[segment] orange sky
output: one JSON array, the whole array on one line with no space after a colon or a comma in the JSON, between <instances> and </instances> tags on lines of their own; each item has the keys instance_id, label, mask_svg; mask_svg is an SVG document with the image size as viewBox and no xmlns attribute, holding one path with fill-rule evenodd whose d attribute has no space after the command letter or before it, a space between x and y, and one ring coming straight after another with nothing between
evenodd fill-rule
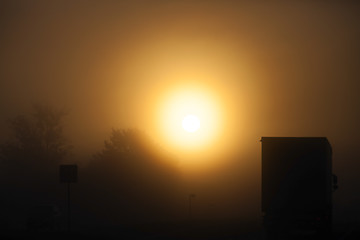
<instances>
[{"instance_id":1,"label":"orange sky","mask_svg":"<svg viewBox=\"0 0 360 240\"><path fill-rule=\"evenodd\" d=\"M92 152L100 149L112 128L138 128L146 131L161 144L167 145L168 141L159 128L157 115L168 91L185 86L203 86L205 94L209 93L220 109L222 121L220 136L212 147L192 156L218 160L234 155L241 159L256 159L240 162L240 167L252 169L254 178L258 177L259 156L261 136L327 136L334 149L334 167L348 180L358 175L352 169L359 164L352 160L359 158L357 137L359 133L360 107L359 82L360 48L359 5L351 2L343 3L328 2L307 3L296 1L278 1L276 3L241 1L6 1L0 1L0 106L2 130L8 117L28 111L32 103L40 102L71 108L66 128L76 151ZM180 158L188 158L187 153L173 149ZM354 191L350 186L344 186L345 192Z\"/></svg>"}]
</instances>

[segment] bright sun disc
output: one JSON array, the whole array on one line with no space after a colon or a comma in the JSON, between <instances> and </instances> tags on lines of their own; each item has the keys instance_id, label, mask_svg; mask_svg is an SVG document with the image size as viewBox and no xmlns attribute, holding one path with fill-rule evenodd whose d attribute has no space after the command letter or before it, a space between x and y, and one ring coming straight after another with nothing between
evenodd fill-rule
<instances>
[{"instance_id":1,"label":"bright sun disc","mask_svg":"<svg viewBox=\"0 0 360 240\"><path fill-rule=\"evenodd\" d=\"M182 124L183 128L188 132L193 132L197 131L200 127L200 122L199 118L193 115L188 115L183 119Z\"/></svg>"}]
</instances>

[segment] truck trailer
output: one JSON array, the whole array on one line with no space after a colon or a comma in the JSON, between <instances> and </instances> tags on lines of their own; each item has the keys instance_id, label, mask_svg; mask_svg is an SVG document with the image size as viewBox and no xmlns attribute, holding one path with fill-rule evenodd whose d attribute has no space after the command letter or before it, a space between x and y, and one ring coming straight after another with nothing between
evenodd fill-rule
<instances>
[{"instance_id":1,"label":"truck trailer","mask_svg":"<svg viewBox=\"0 0 360 240\"><path fill-rule=\"evenodd\" d=\"M334 177L332 173L332 149L330 144L326 137L261 137L262 155L262 202L263 224L267 233L268 239L316 239L331 235L332 217L332 193L336 186L334 184Z\"/></svg>"}]
</instances>

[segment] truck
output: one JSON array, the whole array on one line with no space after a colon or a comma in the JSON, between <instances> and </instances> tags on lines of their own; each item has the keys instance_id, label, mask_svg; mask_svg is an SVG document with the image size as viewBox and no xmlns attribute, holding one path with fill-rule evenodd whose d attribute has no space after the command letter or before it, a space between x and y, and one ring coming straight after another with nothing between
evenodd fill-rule
<instances>
[{"instance_id":1,"label":"truck","mask_svg":"<svg viewBox=\"0 0 360 240\"><path fill-rule=\"evenodd\" d=\"M261 152L262 163L261 184L263 223L267 235L267 239L317 239L331 235L332 219L332 192L337 188L336 177L332 172L332 149L327 137L261 137Z\"/></svg>"}]
</instances>

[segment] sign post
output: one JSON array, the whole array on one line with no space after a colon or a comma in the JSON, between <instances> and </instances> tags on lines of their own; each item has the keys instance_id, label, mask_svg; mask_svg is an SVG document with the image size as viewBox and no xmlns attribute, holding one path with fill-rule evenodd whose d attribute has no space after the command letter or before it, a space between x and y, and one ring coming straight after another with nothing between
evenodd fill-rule
<instances>
[{"instance_id":1,"label":"sign post","mask_svg":"<svg viewBox=\"0 0 360 240\"><path fill-rule=\"evenodd\" d=\"M71 226L71 221L70 194L70 183L76 183L77 181L77 175L78 169L77 165L60 165L59 170L60 183L66 183L67 185L67 228L68 232L70 232Z\"/></svg>"},{"instance_id":2,"label":"sign post","mask_svg":"<svg viewBox=\"0 0 360 240\"><path fill-rule=\"evenodd\" d=\"M196 196L196 195L192 193L193 194L189 194L189 220L193 219L192 218L192 198L195 198Z\"/></svg>"}]
</instances>

